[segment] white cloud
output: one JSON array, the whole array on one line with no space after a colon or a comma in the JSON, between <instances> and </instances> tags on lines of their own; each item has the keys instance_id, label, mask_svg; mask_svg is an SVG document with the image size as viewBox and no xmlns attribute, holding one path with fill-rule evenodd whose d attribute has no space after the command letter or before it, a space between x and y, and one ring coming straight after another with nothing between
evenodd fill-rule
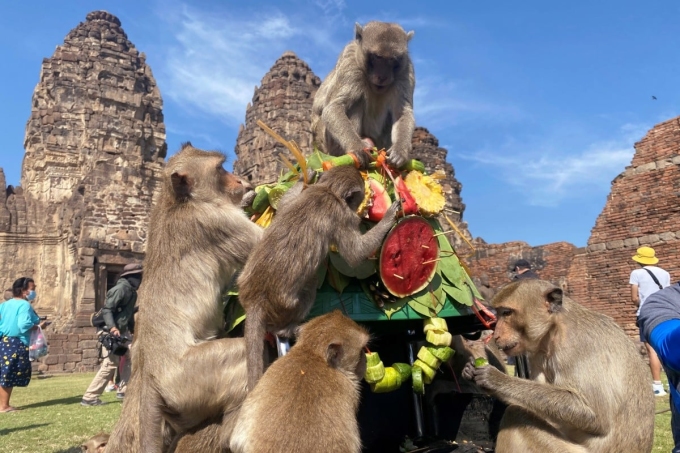
<instances>
[{"instance_id":1,"label":"white cloud","mask_svg":"<svg viewBox=\"0 0 680 453\"><path fill-rule=\"evenodd\" d=\"M245 17L221 13L199 11L187 5L181 5L172 18L168 30L174 30L173 39L158 76L164 94L191 112L216 116L230 124L237 124L243 121L247 104L251 102L254 88L275 62L287 50L292 50L302 58L304 54L314 55L330 46L340 49L341 45L332 43L330 32L322 23L302 20L297 16L286 14L271 7L260 13L252 13ZM340 8L342 1L327 1L325 8L330 10Z\"/></svg>"},{"instance_id":2,"label":"white cloud","mask_svg":"<svg viewBox=\"0 0 680 453\"><path fill-rule=\"evenodd\" d=\"M556 207L564 200L591 196L594 191L608 191L612 179L630 164L634 151L634 143L641 138L648 129L649 125L633 124L626 124L621 127L617 136L609 140L594 142L581 151L570 153L569 145L563 144L559 150L555 149L556 145L537 145L523 144L511 139L497 152L479 152L466 155L461 153L458 157L477 163L497 174L499 178L517 189L522 195L528 204L537 206Z\"/></svg>"}]
</instances>

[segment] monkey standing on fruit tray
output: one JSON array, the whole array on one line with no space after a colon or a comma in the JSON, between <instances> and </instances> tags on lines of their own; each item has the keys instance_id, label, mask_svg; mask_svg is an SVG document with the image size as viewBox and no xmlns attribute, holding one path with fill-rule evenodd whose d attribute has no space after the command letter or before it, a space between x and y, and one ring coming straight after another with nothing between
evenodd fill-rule
<instances>
[{"instance_id":1,"label":"monkey standing on fruit tray","mask_svg":"<svg viewBox=\"0 0 680 453\"><path fill-rule=\"evenodd\" d=\"M502 419L495 451L499 453L649 453L652 448L654 433L654 396L650 388L651 378L635 345L611 318L587 309L564 295L561 289L546 281L528 279L511 283L503 287L490 302L499 316L493 337L499 348L512 357L526 352L529 360L531 380L512 377L488 365L477 368L469 362L463 371L464 376L492 395L509 405Z\"/></svg>"},{"instance_id":2,"label":"monkey standing on fruit tray","mask_svg":"<svg viewBox=\"0 0 680 453\"><path fill-rule=\"evenodd\" d=\"M323 82L315 95L312 110L312 129L315 143L327 154L338 156L353 152L363 168L368 164L370 157L363 150L374 145L379 149L387 149L388 163L397 169L407 162L412 145L412 137L415 127L413 112L413 96L415 84L414 70L408 51L408 43L414 34L413 30L407 33L397 24L372 21L364 27L355 24L355 39L344 48L334 68ZM371 139L363 142L364 137Z\"/></svg>"}]
</instances>

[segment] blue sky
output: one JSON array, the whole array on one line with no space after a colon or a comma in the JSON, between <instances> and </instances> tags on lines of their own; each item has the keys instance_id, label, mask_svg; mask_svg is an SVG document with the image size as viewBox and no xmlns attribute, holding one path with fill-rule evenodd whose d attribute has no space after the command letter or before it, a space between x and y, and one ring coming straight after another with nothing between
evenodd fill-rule
<instances>
[{"instance_id":1,"label":"blue sky","mask_svg":"<svg viewBox=\"0 0 680 453\"><path fill-rule=\"evenodd\" d=\"M41 62L91 10L105 9L119 17L131 41L146 54L163 96L169 149L173 153L182 141L191 140L195 146L221 149L233 158L236 135L254 88L284 50L294 50L322 79L329 72L343 46L353 37L353 23L373 20L396 21L416 34L410 45L417 78L415 112L417 124L428 128L439 140L463 185L464 217L472 234L492 243L521 240L537 245L564 240L583 247L605 202L612 180L631 162L634 144L655 124L679 115L680 33L680 3L673 0L643 2L623 0L548 2L542 0L470 2L420 2L394 1L310 0L234 2L230 1L67 1L4 2L0 8L0 40L3 44L0 96L0 165L5 171L8 184L19 184L25 124L30 114L30 100L39 76Z\"/></svg>"}]
</instances>

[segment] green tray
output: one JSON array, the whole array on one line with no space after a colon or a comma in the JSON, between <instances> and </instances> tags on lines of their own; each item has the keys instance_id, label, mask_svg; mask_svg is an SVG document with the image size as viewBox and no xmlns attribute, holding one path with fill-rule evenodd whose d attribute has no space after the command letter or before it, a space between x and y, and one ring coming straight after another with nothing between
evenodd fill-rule
<instances>
[{"instance_id":1,"label":"green tray","mask_svg":"<svg viewBox=\"0 0 680 453\"><path fill-rule=\"evenodd\" d=\"M317 291L317 297L308 317L311 318L339 309L344 312L352 319L356 321L381 321L425 319L407 304L399 311L395 313L389 318L382 310L378 309L374 302L368 298L357 281L355 280L340 294L326 283ZM453 317L473 315L474 313L470 307L458 303L447 297L443 309L438 313L438 317Z\"/></svg>"}]
</instances>

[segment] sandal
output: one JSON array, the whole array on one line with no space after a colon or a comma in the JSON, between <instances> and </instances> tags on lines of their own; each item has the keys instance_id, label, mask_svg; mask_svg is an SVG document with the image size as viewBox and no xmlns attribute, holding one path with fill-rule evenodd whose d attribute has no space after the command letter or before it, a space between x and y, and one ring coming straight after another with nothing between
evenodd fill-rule
<instances>
[{"instance_id":1,"label":"sandal","mask_svg":"<svg viewBox=\"0 0 680 453\"><path fill-rule=\"evenodd\" d=\"M14 407L9 407L8 409L1 411L0 412L1 413L6 413L15 412L19 411L19 409Z\"/></svg>"}]
</instances>

